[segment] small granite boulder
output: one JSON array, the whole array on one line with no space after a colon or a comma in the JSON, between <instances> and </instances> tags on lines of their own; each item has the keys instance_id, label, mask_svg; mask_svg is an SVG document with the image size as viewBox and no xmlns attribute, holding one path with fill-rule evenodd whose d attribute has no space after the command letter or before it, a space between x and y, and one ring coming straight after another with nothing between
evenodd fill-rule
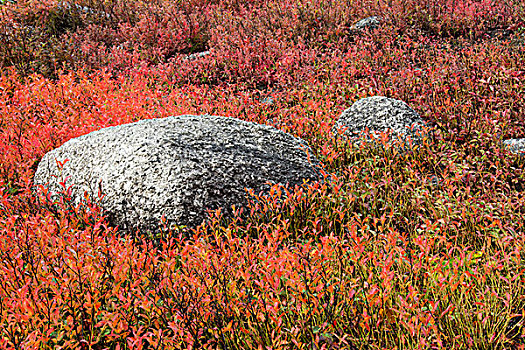
<instances>
[{"instance_id":1,"label":"small granite boulder","mask_svg":"<svg viewBox=\"0 0 525 350\"><path fill-rule=\"evenodd\" d=\"M93 198L97 198L99 190L105 195L99 204L108 215L110 222L125 229L157 230L162 216L166 219L168 225L198 226L206 219L206 209L223 209L223 213L231 213L231 206L238 208L246 204L246 188L251 188L257 193L270 189L267 182L294 185L308 181L321 179L320 165L305 141L271 127L237 119L215 116L191 116L187 115L159 119L143 120L135 123L105 128L68 141L60 147L47 153L40 162L34 178L34 184L48 186L50 193L55 196L60 190L59 182L67 178L67 185L73 185L72 192L75 203L79 203L86 191ZM60 173L56 161L63 162L68 159Z\"/></svg>"},{"instance_id":2,"label":"small granite boulder","mask_svg":"<svg viewBox=\"0 0 525 350\"><path fill-rule=\"evenodd\" d=\"M183 61L193 61L199 58L204 57L210 55L211 52L209 51L202 51L204 52L199 52L191 54L183 58Z\"/></svg>"},{"instance_id":3,"label":"small granite boulder","mask_svg":"<svg viewBox=\"0 0 525 350\"><path fill-rule=\"evenodd\" d=\"M413 145L420 144L422 139L426 135L428 130L426 124L415 111L410 108L405 102L398 100L381 96L373 96L356 101L353 105L342 113L332 130L336 138L340 136L346 139L356 140L357 145L363 140L372 141L381 140L381 133L390 133L390 140L404 141L406 145L411 141Z\"/></svg>"},{"instance_id":4,"label":"small granite boulder","mask_svg":"<svg viewBox=\"0 0 525 350\"><path fill-rule=\"evenodd\" d=\"M74 3L70 1L62 1L57 3L56 10L60 11L64 16L64 13L76 13L84 15L96 15L110 19L110 14L106 12L97 10L87 6L82 6L78 4Z\"/></svg>"},{"instance_id":5,"label":"small granite boulder","mask_svg":"<svg viewBox=\"0 0 525 350\"><path fill-rule=\"evenodd\" d=\"M519 155L525 155L525 138L522 138L518 139L512 139L504 140L503 143L504 147L505 147L512 153Z\"/></svg>"},{"instance_id":6,"label":"small granite boulder","mask_svg":"<svg viewBox=\"0 0 525 350\"><path fill-rule=\"evenodd\" d=\"M375 16L371 16L361 20L353 24L349 29L353 32L358 32L367 29L374 29L380 26L380 17Z\"/></svg>"}]
</instances>

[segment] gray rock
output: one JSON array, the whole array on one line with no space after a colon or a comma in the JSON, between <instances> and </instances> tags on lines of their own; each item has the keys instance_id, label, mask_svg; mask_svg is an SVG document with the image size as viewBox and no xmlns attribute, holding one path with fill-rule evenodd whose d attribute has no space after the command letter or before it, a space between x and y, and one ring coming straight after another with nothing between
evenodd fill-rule
<instances>
[{"instance_id":1,"label":"gray rock","mask_svg":"<svg viewBox=\"0 0 525 350\"><path fill-rule=\"evenodd\" d=\"M407 146L411 139L412 145L417 145L421 143L422 138L428 135L429 128L416 112L409 107L405 102L398 100L381 96L373 96L356 101L353 105L342 113L332 130L336 138L340 136L346 139L356 140L356 144L360 144L363 140L368 142L380 140L382 133L389 133L388 141L396 140L404 142Z\"/></svg>"},{"instance_id":2,"label":"gray rock","mask_svg":"<svg viewBox=\"0 0 525 350\"><path fill-rule=\"evenodd\" d=\"M34 178L34 184L48 185L50 191L55 197L60 190L59 181L68 177L75 203L79 203L85 191L93 198L97 197L99 189L105 194L99 205L105 210L112 224L117 224L123 229L156 230L161 217L165 215L168 225L181 225L193 227L202 223L206 218L206 209L223 209L223 213L231 213L231 206L238 208L246 204L246 188L254 189L257 194L270 188L267 182L295 185L310 180L320 180L320 165L305 141L271 127L237 119L215 116L192 116L186 115L159 119L143 120L135 123L105 128L68 141L60 147L47 153L40 162ZM58 171L56 160L62 162L66 160L62 172Z\"/></svg>"},{"instance_id":3,"label":"gray rock","mask_svg":"<svg viewBox=\"0 0 525 350\"><path fill-rule=\"evenodd\" d=\"M67 11L76 11L85 15L100 15L107 18L111 18L110 17L109 13L103 12L104 11L94 10L93 8L86 6L82 6L78 4L72 3L69 1L62 1L57 4L57 8L58 10Z\"/></svg>"},{"instance_id":4,"label":"gray rock","mask_svg":"<svg viewBox=\"0 0 525 350\"><path fill-rule=\"evenodd\" d=\"M354 32L358 32L367 29L374 29L378 27L379 27L381 18L376 16L372 16L361 20L353 24L350 28L350 30Z\"/></svg>"},{"instance_id":5,"label":"gray rock","mask_svg":"<svg viewBox=\"0 0 525 350\"><path fill-rule=\"evenodd\" d=\"M504 147L505 147L511 152L520 155L525 155L525 138L520 138L522 139L512 139L504 140L503 143Z\"/></svg>"},{"instance_id":6,"label":"gray rock","mask_svg":"<svg viewBox=\"0 0 525 350\"><path fill-rule=\"evenodd\" d=\"M202 57L204 57L210 54L212 52L208 51L204 51L202 52L194 53L187 56L183 58L183 61L192 61Z\"/></svg>"},{"instance_id":7,"label":"gray rock","mask_svg":"<svg viewBox=\"0 0 525 350\"><path fill-rule=\"evenodd\" d=\"M273 105L274 103L274 99L270 96L263 98L259 101L263 104L269 105Z\"/></svg>"}]
</instances>

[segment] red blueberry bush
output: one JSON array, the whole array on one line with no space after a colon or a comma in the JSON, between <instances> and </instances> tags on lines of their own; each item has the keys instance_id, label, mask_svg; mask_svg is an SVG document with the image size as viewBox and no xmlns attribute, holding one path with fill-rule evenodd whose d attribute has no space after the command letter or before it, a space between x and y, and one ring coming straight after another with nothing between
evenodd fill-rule
<instances>
[{"instance_id":1,"label":"red blueberry bush","mask_svg":"<svg viewBox=\"0 0 525 350\"><path fill-rule=\"evenodd\" d=\"M181 1L18 1L0 1L0 264L0 347L7 349L467 349L525 349L524 198L525 185L524 158L501 148L501 140L525 137L525 6L518 0L410 1L389 0ZM251 204L229 219L214 211L209 221L194 229L182 227L150 233L124 234L110 225L95 202L74 206L66 199L52 203L44 190L33 192L32 179L41 156L69 139L108 126L173 115L206 113L229 116L274 126L308 141L331 180L295 188L275 187L266 195L248 192ZM330 131L340 113L358 99L379 94L405 101L435 128L418 152L399 153L395 148L358 146L333 139ZM357 33L349 29L357 20L373 15L382 18L378 28Z\"/></svg>"}]
</instances>

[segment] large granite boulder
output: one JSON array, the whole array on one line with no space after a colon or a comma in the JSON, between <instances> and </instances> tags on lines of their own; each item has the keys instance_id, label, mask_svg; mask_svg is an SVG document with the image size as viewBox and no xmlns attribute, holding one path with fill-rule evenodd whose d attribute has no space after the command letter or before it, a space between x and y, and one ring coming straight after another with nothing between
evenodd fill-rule
<instances>
[{"instance_id":1,"label":"large granite boulder","mask_svg":"<svg viewBox=\"0 0 525 350\"><path fill-rule=\"evenodd\" d=\"M408 106L405 102L398 100L381 96L375 96L357 100L352 106L344 111L335 124L332 130L334 137L353 140L358 144L364 141L377 143L382 138L382 134L389 134L389 141L400 141L403 147L410 145L418 145L424 137L428 136L429 129L427 124L423 121L415 111Z\"/></svg>"},{"instance_id":2,"label":"large granite boulder","mask_svg":"<svg viewBox=\"0 0 525 350\"><path fill-rule=\"evenodd\" d=\"M161 216L166 218L169 225L182 225L192 227L201 224L206 217L206 209L222 208L225 213L231 212L232 205L238 208L246 204L246 188L254 189L258 193L270 189L268 182L295 185L307 181L320 179L320 164L311 151L306 142L272 127L232 118L205 115L201 116L186 115L159 119L143 120L135 123L105 128L68 141L60 147L47 153L40 162L34 178L35 185L47 185L52 195L60 191L59 181L68 177L76 204L80 201L86 191L93 198L97 198L99 188L105 196L100 202L111 222L123 229L157 230ZM61 173L55 160L62 162L66 160Z\"/></svg>"}]
</instances>

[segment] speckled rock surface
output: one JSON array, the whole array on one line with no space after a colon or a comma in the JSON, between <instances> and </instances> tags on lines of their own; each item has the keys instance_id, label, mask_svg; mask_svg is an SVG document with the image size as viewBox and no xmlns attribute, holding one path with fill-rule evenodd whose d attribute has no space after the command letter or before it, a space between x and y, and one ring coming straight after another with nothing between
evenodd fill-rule
<instances>
[{"instance_id":1,"label":"speckled rock surface","mask_svg":"<svg viewBox=\"0 0 525 350\"><path fill-rule=\"evenodd\" d=\"M92 196L97 196L99 188L106 194L100 204L109 216L111 222L118 225L124 230L130 229L155 230L162 216L166 217L168 224L184 225L192 227L201 224L205 218L206 208L215 209L221 207L226 214L233 204L238 208L246 203L246 188L252 188L257 193L268 189L267 181L293 185L320 178L319 163L305 142L272 127L230 118L205 115L201 116L181 116L140 121L135 123L105 128L71 140L43 156L35 175L34 184L48 184L51 193L57 193L59 180L52 175L59 175L55 159L62 161L68 159L59 178L70 176L69 184L73 184L73 197L77 203L86 191Z\"/></svg>"},{"instance_id":2,"label":"speckled rock surface","mask_svg":"<svg viewBox=\"0 0 525 350\"><path fill-rule=\"evenodd\" d=\"M518 139L514 139L504 140L503 143L504 147L505 147L511 152L520 155L525 155L525 138L522 138Z\"/></svg>"},{"instance_id":3,"label":"speckled rock surface","mask_svg":"<svg viewBox=\"0 0 525 350\"><path fill-rule=\"evenodd\" d=\"M373 96L356 101L353 105L342 113L332 130L336 137L342 136L344 138L355 139L357 144L363 140L371 141L381 139L381 133L386 133L390 132L390 140L397 140L405 142L408 145L410 139L414 145L420 144L422 138L427 135L429 130L428 126L419 116L415 111L408 106L405 102L398 100L381 96ZM366 136L366 129L369 133L373 140Z\"/></svg>"},{"instance_id":4,"label":"speckled rock surface","mask_svg":"<svg viewBox=\"0 0 525 350\"><path fill-rule=\"evenodd\" d=\"M350 28L351 31L357 32L366 29L374 29L380 26L380 21L381 21L380 17L375 16L371 16L363 19L353 24Z\"/></svg>"},{"instance_id":5,"label":"speckled rock surface","mask_svg":"<svg viewBox=\"0 0 525 350\"><path fill-rule=\"evenodd\" d=\"M184 61L192 61L197 59L203 57L210 55L212 53L209 51L202 51L204 52L199 52L191 54L187 56L182 60Z\"/></svg>"}]
</instances>

